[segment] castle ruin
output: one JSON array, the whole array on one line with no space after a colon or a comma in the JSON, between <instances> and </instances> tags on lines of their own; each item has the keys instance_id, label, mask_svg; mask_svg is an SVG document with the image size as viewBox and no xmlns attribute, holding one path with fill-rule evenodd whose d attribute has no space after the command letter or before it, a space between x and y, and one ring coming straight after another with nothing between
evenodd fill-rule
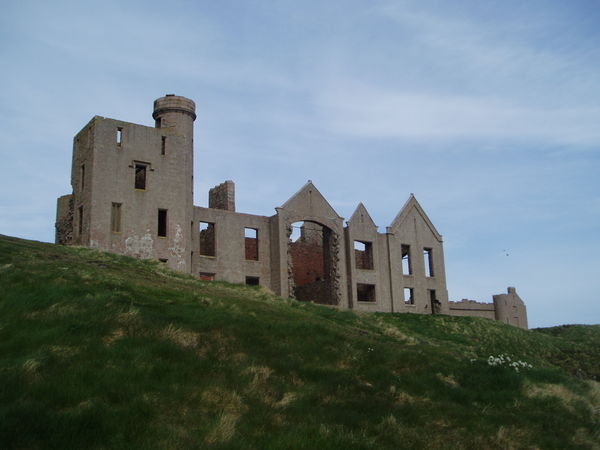
<instances>
[{"instance_id":1,"label":"castle ruin","mask_svg":"<svg viewBox=\"0 0 600 450\"><path fill-rule=\"evenodd\" d=\"M193 206L193 135L196 116L194 101L180 96L168 95L154 101L154 127L96 116L74 137L71 179L73 193L59 198L57 204L56 243L86 246L136 257L158 259L174 269L192 274L204 280L218 280L264 286L279 295L359 311L406 312L486 317L527 329L526 307L514 288L493 297L493 303L480 303L470 300L448 301L442 238L415 197L411 195L385 233L380 233L362 202L345 223L310 180L269 217L235 212L235 184L229 180L209 191L209 207Z\"/></svg>"}]
</instances>

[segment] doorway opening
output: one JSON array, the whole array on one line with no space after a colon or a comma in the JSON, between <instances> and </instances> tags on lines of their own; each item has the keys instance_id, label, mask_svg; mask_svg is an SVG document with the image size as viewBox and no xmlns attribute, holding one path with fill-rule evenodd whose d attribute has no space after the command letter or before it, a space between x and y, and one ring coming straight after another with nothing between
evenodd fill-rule
<instances>
[{"instance_id":1,"label":"doorway opening","mask_svg":"<svg viewBox=\"0 0 600 450\"><path fill-rule=\"evenodd\" d=\"M305 221L293 223L288 229L289 237L288 255L290 271L289 276L290 288L290 295L301 301L312 301L319 304L338 305L337 287L335 282L337 268L335 261L337 260L336 249L333 237L333 232L327 227L315 222Z\"/></svg>"}]
</instances>

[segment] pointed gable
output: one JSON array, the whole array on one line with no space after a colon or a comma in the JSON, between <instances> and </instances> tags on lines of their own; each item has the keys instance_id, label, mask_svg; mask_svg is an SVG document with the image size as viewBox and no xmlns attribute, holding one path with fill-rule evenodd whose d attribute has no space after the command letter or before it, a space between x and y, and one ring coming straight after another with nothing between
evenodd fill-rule
<instances>
[{"instance_id":1,"label":"pointed gable","mask_svg":"<svg viewBox=\"0 0 600 450\"><path fill-rule=\"evenodd\" d=\"M301 215L315 217L323 217L331 220L342 219L310 180L305 185L281 206L281 209L287 210L295 215Z\"/></svg>"},{"instance_id":2,"label":"pointed gable","mask_svg":"<svg viewBox=\"0 0 600 450\"><path fill-rule=\"evenodd\" d=\"M438 241L442 242L442 237L438 232L433 224L413 194L411 194L409 198L393 221L389 228L393 231L399 230L405 223L408 218L414 215L416 215L421 218L426 225L431 231L434 236Z\"/></svg>"},{"instance_id":3,"label":"pointed gable","mask_svg":"<svg viewBox=\"0 0 600 450\"><path fill-rule=\"evenodd\" d=\"M362 202L359 204L348 222L348 226L353 227L359 227L363 229L368 229L377 230L377 226L372 219L366 208Z\"/></svg>"}]
</instances>

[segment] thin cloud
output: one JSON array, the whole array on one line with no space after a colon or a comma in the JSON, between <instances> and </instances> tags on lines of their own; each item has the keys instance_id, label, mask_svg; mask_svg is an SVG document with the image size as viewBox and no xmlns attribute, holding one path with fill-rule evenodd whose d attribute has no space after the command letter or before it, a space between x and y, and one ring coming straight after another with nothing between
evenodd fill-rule
<instances>
[{"instance_id":1,"label":"thin cloud","mask_svg":"<svg viewBox=\"0 0 600 450\"><path fill-rule=\"evenodd\" d=\"M570 145L592 146L600 144L600 128L598 122L600 107L573 107L554 110L516 104L493 98L483 98L467 96L405 92L350 82L332 89L327 89L317 99L327 126L335 132L359 137L425 139L430 140L465 139L519 139Z\"/></svg>"}]
</instances>

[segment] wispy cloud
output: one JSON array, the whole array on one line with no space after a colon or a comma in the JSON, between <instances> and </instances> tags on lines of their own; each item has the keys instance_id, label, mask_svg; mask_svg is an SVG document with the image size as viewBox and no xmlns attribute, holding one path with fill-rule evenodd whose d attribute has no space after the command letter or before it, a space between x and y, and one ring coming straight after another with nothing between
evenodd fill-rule
<instances>
[{"instance_id":1,"label":"wispy cloud","mask_svg":"<svg viewBox=\"0 0 600 450\"><path fill-rule=\"evenodd\" d=\"M444 139L517 139L587 146L600 145L600 129L598 122L600 107L573 107L554 110L510 103L500 99L426 93L403 92L398 90L381 88L349 82L324 91L317 100L321 107L325 123L337 133L376 138L401 138L435 140Z\"/></svg>"}]
</instances>

